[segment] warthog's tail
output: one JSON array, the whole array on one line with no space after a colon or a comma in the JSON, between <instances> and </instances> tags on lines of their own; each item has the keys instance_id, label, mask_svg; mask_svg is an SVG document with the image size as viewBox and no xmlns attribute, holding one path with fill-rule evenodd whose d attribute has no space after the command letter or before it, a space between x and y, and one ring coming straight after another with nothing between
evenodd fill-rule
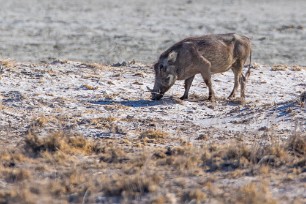
<instances>
[{"instance_id":1,"label":"warthog's tail","mask_svg":"<svg viewBox=\"0 0 306 204\"><path fill-rule=\"evenodd\" d=\"M243 80L246 81L247 81L250 76L251 72L251 70L253 67L251 61L252 55L252 51L251 49L249 58L250 62L247 72L246 72L244 77L243 75Z\"/></svg>"}]
</instances>

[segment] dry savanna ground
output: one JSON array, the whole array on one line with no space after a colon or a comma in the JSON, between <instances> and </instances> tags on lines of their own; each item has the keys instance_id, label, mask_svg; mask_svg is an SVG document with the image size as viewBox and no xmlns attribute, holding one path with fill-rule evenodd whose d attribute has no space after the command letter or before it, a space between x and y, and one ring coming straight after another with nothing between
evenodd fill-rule
<instances>
[{"instance_id":1,"label":"dry savanna ground","mask_svg":"<svg viewBox=\"0 0 306 204\"><path fill-rule=\"evenodd\" d=\"M226 98L233 86L233 74L229 72L213 76L213 83L217 97L216 105L207 101L207 89L200 78L196 78L191 90L190 100L182 101L178 99L183 92L182 83L178 82L161 101L150 101L146 86L152 87L154 79L151 67L133 62L124 65L108 66L66 61L55 61L49 64L24 64L8 60L0 60L0 203L194 203L306 203L306 147L305 98L304 94L306 73L305 67L280 65L271 66L255 65L247 85L246 104L240 104L239 99L231 101Z\"/></svg>"}]
</instances>

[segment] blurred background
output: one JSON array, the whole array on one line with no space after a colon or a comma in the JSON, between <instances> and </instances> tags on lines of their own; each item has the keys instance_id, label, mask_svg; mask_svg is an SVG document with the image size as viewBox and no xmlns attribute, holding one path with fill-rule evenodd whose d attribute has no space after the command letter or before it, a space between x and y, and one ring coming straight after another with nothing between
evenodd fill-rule
<instances>
[{"instance_id":1,"label":"blurred background","mask_svg":"<svg viewBox=\"0 0 306 204\"><path fill-rule=\"evenodd\" d=\"M255 62L266 64L291 64L306 65L306 1L302 0L289 1L285 0L261 0L257 1L249 0L221 0L217 1L209 0L157 0L153 1L137 0L39 0L0 0L0 58L10 58L17 61L33 62L50 61L57 59L63 59L110 64L134 60L149 64L154 62L163 51L174 43L186 37L206 34L235 32L250 37L253 43L253 58Z\"/></svg>"}]
</instances>

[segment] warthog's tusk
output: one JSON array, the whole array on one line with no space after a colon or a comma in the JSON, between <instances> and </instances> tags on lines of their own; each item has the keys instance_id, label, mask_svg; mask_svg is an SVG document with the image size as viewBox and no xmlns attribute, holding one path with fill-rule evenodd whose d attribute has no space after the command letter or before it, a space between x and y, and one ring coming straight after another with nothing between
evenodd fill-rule
<instances>
[{"instance_id":1,"label":"warthog's tusk","mask_svg":"<svg viewBox=\"0 0 306 204\"><path fill-rule=\"evenodd\" d=\"M145 87L149 90L148 91L154 94L160 94L160 93L155 91L152 89L151 89L147 86Z\"/></svg>"},{"instance_id":2,"label":"warthog's tusk","mask_svg":"<svg viewBox=\"0 0 306 204\"><path fill-rule=\"evenodd\" d=\"M153 92L153 89L150 89L147 85L146 88L147 88L149 92Z\"/></svg>"}]
</instances>

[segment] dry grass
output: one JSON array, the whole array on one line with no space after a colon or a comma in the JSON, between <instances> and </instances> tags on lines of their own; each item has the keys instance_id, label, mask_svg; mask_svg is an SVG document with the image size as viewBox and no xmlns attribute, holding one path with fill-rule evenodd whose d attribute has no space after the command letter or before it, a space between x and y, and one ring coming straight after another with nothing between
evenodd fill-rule
<instances>
[{"instance_id":1,"label":"dry grass","mask_svg":"<svg viewBox=\"0 0 306 204\"><path fill-rule=\"evenodd\" d=\"M5 180L5 181L9 183L20 182L30 178L30 171L22 169L17 169L3 168L2 170L1 168L1 173Z\"/></svg>"},{"instance_id":2,"label":"dry grass","mask_svg":"<svg viewBox=\"0 0 306 204\"><path fill-rule=\"evenodd\" d=\"M139 139L90 139L73 133L56 132L44 137L30 133L25 137L24 144L14 149L8 149L0 154L0 175L1 181L6 183L7 188L0 190L0 203L15 203L22 200L26 203L44 202L49 203L83 203L91 203L99 201L106 203L131 203L135 202L146 203L209 203L213 201L224 203L276 203L278 198L272 196L269 183L262 181L262 175L266 178L285 180L287 182L294 181L305 169L305 137L301 135L292 136L286 144L278 144L274 143L264 146L255 145L247 146L242 143L230 145L210 145L198 140L202 145L195 146L181 140L176 140L179 145L170 147L160 146L160 140L164 140L169 138L167 133L157 130L148 130L141 133L140 139L152 139L152 143L138 146ZM224 184L219 187L215 182L221 179L242 179L246 175L252 175L257 181L233 187Z\"/></svg>"},{"instance_id":3,"label":"dry grass","mask_svg":"<svg viewBox=\"0 0 306 204\"><path fill-rule=\"evenodd\" d=\"M270 191L269 190L268 185L263 183L255 184L257 183L250 183L246 185L241 187L238 191L236 195L235 199L233 203L237 203L260 204L265 203L268 204L276 204L277 202L273 197Z\"/></svg>"},{"instance_id":4,"label":"dry grass","mask_svg":"<svg viewBox=\"0 0 306 204\"><path fill-rule=\"evenodd\" d=\"M294 134L289 138L287 146L288 150L292 152L294 154L301 156L306 156L306 134Z\"/></svg>"},{"instance_id":5,"label":"dry grass","mask_svg":"<svg viewBox=\"0 0 306 204\"><path fill-rule=\"evenodd\" d=\"M270 167L267 165L262 165L259 169L259 173L262 175L267 175L270 171Z\"/></svg>"},{"instance_id":6,"label":"dry grass","mask_svg":"<svg viewBox=\"0 0 306 204\"><path fill-rule=\"evenodd\" d=\"M184 200L184 202L191 203L189 202L200 204L198 203L203 203L206 199L207 197L205 193L199 189L195 189L191 190L187 192L185 192L182 200Z\"/></svg>"},{"instance_id":7,"label":"dry grass","mask_svg":"<svg viewBox=\"0 0 306 204\"><path fill-rule=\"evenodd\" d=\"M29 188L23 189L22 187L18 187L16 190L6 191L7 190L1 191L0 192L0 203L12 203L29 204L33 204L37 203L37 197L33 195L33 194Z\"/></svg>"},{"instance_id":8,"label":"dry grass","mask_svg":"<svg viewBox=\"0 0 306 204\"><path fill-rule=\"evenodd\" d=\"M39 128L43 127L51 121L51 118L46 116L41 116L34 118L34 119L31 125L33 127L41 127Z\"/></svg>"},{"instance_id":9,"label":"dry grass","mask_svg":"<svg viewBox=\"0 0 306 204\"><path fill-rule=\"evenodd\" d=\"M252 64L253 68L258 69L260 66L260 64L259 64L255 62L255 63Z\"/></svg>"},{"instance_id":10,"label":"dry grass","mask_svg":"<svg viewBox=\"0 0 306 204\"><path fill-rule=\"evenodd\" d=\"M145 76L146 75L142 72L138 72L133 75L134 76L140 77L144 78Z\"/></svg>"},{"instance_id":11,"label":"dry grass","mask_svg":"<svg viewBox=\"0 0 306 204\"><path fill-rule=\"evenodd\" d=\"M99 87L95 87L87 84L85 84L81 86L83 87L83 88L87 90L97 90L98 88Z\"/></svg>"},{"instance_id":12,"label":"dry grass","mask_svg":"<svg viewBox=\"0 0 306 204\"><path fill-rule=\"evenodd\" d=\"M271 71L284 71L288 69L288 66L286 65L280 64L276 64L278 65L273 65L271 69Z\"/></svg>"},{"instance_id":13,"label":"dry grass","mask_svg":"<svg viewBox=\"0 0 306 204\"><path fill-rule=\"evenodd\" d=\"M114 117L110 116L109 117L105 117L95 118L91 119L91 124L96 124L94 125L101 123L109 123L117 121L118 119Z\"/></svg>"},{"instance_id":14,"label":"dry grass","mask_svg":"<svg viewBox=\"0 0 306 204\"><path fill-rule=\"evenodd\" d=\"M306 70L306 68L304 66L294 65L291 67L288 66L283 64L276 64L278 65L273 65L271 69L271 71L284 71L289 69L289 67L291 71L301 71Z\"/></svg>"},{"instance_id":15,"label":"dry grass","mask_svg":"<svg viewBox=\"0 0 306 204\"><path fill-rule=\"evenodd\" d=\"M0 65L4 66L5 67L10 69L16 67L16 62L14 60L8 59L1 59L0 61Z\"/></svg>"},{"instance_id":16,"label":"dry grass","mask_svg":"<svg viewBox=\"0 0 306 204\"><path fill-rule=\"evenodd\" d=\"M116 129L117 126L116 126L115 122L119 120L120 119L110 116L109 117L105 117L93 118L88 121L91 126L94 126L99 129L107 129L112 132L115 131L112 129Z\"/></svg>"},{"instance_id":17,"label":"dry grass","mask_svg":"<svg viewBox=\"0 0 306 204\"><path fill-rule=\"evenodd\" d=\"M306 67L297 65L293 65L291 68L292 71L299 71L306 70Z\"/></svg>"},{"instance_id":18,"label":"dry grass","mask_svg":"<svg viewBox=\"0 0 306 204\"><path fill-rule=\"evenodd\" d=\"M153 139L162 139L167 137L168 135L167 133L159 130L149 130L145 131L141 133L139 138L142 139L146 138Z\"/></svg>"},{"instance_id":19,"label":"dry grass","mask_svg":"<svg viewBox=\"0 0 306 204\"><path fill-rule=\"evenodd\" d=\"M77 135L68 135L62 132L57 132L45 137L41 138L34 134L30 133L28 135L25 139L25 145L24 147L27 153L32 153L32 156L37 156L42 154L40 153L49 152L61 152L71 154L81 153L85 154L89 154L95 152L97 147L95 143L89 139L85 139L83 136Z\"/></svg>"},{"instance_id":20,"label":"dry grass","mask_svg":"<svg viewBox=\"0 0 306 204\"><path fill-rule=\"evenodd\" d=\"M138 85L143 85L143 83L136 81L134 82L133 83L133 84Z\"/></svg>"},{"instance_id":21,"label":"dry grass","mask_svg":"<svg viewBox=\"0 0 306 204\"><path fill-rule=\"evenodd\" d=\"M83 65L87 66L86 67L98 69L103 70L106 66L102 64L96 63L84 63Z\"/></svg>"},{"instance_id":22,"label":"dry grass","mask_svg":"<svg viewBox=\"0 0 306 204\"><path fill-rule=\"evenodd\" d=\"M148 193L154 192L158 190L158 184L161 180L160 176L154 175L150 175L152 176L146 175L147 176L137 175L132 175L134 176L125 177L127 176L122 177L118 177L110 180L110 181L109 185L105 185L104 191L106 196L123 196L132 197L134 198L141 195Z\"/></svg>"}]
</instances>

